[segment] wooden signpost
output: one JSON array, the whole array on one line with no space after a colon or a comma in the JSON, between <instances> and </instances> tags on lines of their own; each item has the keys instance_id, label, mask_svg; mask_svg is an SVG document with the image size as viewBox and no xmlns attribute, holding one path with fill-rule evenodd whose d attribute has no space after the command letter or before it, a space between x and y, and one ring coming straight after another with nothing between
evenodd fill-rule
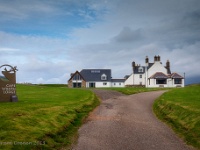
<instances>
[{"instance_id":1,"label":"wooden signpost","mask_svg":"<svg viewBox=\"0 0 200 150\"><path fill-rule=\"evenodd\" d=\"M15 67L13 67L9 65L5 64L5 65L0 66L0 72L1 70L0 75L0 102L17 102L18 100L16 93L16 74L17 68Z\"/></svg>"}]
</instances>

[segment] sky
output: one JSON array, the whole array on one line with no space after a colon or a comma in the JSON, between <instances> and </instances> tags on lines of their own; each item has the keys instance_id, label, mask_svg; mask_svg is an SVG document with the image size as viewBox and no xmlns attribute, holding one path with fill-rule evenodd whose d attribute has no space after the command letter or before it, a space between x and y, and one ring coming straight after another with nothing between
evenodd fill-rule
<instances>
[{"instance_id":1,"label":"sky","mask_svg":"<svg viewBox=\"0 0 200 150\"><path fill-rule=\"evenodd\" d=\"M134 60L136 64L145 65L145 59L147 55L152 63L155 55L160 55L163 66L169 59L171 66L171 71L176 72L182 75L185 73L186 79L186 84L195 83L200 83L200 0L147 0L113 0L111 1L105 0L18 0L0 0L0 65L7 64L18 67L17 82L22 83L47 84L51 83L66 84L71 74L77 70L88 69L112 69L112 78L124 78L125 75L130 75L132 71L131 64Z\"/></svg>"}]
</instances>

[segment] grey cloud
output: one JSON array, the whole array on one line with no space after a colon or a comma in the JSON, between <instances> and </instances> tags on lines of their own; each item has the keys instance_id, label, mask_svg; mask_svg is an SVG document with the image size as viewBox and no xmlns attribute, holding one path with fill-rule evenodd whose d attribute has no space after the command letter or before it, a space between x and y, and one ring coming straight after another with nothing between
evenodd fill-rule
<instances>
[{"instance_id":1,"label":"grey cloud","mask_svg":"<svg viewBox=\"0 0 200 150\"><path fill-rule=\"evenodd\" d=\"M142 31L141 29L133 30L129 27L124 27L120 33L112 39L115 40L113 41L125 43L128 42L134 42L142 39L143 38L145 37L142 35Z\"/></svg>"},{"instance_id":2,"label":"grey cloud","mask_svg":"<svg viewBox=\"0 0 200 150\"><path fill-rule=\"evenodd\" d=\"M196 10L185 14L181 20L180 22L182 26L183 27L187 28L191 30L200 30L200 9L198 10Z\"/></svg>"}]
</instances>

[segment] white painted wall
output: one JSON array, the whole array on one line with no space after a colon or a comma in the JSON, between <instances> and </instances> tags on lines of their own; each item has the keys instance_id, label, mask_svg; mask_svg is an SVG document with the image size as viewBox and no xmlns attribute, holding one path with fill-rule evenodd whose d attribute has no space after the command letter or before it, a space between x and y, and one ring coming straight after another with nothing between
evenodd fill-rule
<instances>
[{"instance_id":1,"label":"white painted wall","mask_svg":"<svg viewBox=\"0 0 200 150\"><path fill-rule=\"evenodd\" d=\"M131 74L128 79L125 80L125 84L126 86L129 85L133 85L133 74Z\"/></svg>"},{"instance_id":2,"label":"white painted wall","mask_svg":"<svg viewBox=\"0 0 200 150\"><path fill-rule=\"evenodd\" d=\"M105 82L95 82L89 81L91 82L86 82L86 87L89 88L89 83L95 83L95 87L97 88L106 87L111 87L111 82L103 81ZM108 83L106 85L102 84L104 83Z\"/></svg>"},{"instance_id":3,"label":"white painted wall","mask_svg":"<svg viewBox=\"0 0 200 150\"><path fill-rule=\"evenodd\" d=\"M134 77L134 85L140 85L141 82L141 85L145 85L145 74L135 74ZM142 75L142 78L140 78L140 75Z\"/></svg>"},{"instance_id":4,"label":"white painted wall","mask_svg":"<svg viewBox=\"0 0 200 150\"><path fill-rule=\"evenodd\" d=\"M170 79L167 79L166 84L156 84L156 79L150 79L150 86L149 84L149 80L148 83L148 87L169 87L168 84L168 80Z\"/></svg>"},{"instance_id":5,"label":"white painted wall","mask_svg":"<svg viewBox=\"0 0 200 150\"><path fill-rule=\"evenodd\" d=\"M105 82L107 81L103 82L94 82L90 81L92 82L86 82L86 87L89 88L89 83L95 83L95 87L98 88L103 88L106 87L104 88L109 87L125 87L125 84L122 82ZM107 83L107 85L102 84L104 83Z\"/></svg>"},{"instance_id":6,"label":"white painted wall","mask_svg":"<svg viewBox=\"0 0 200 150\"><path fill-rule=\"evenodd\" d=\"M72 83L82 83L82 80L72 80Z\"/></svg>"},{"instance_id":7,"label":"white painted wall","mask_svg":"<svg viewBox=\"0 0 200 150\"><path fill-rule=\"evenodd\" d=\"M156 79L150 79L150 86L149 84L149 80L148 83L148 87L161 87L159 86L168 87L184 87L184 79L182 79L182 84L174 84L174 79L169 78L168 80L167 78L167 83L165 84L156 84Z\"/></svg>"},{"instance_id":8,"label":"white painted wall","mask_svg":"<svg viewBox=\"0 0 200 150\"><path fill-rule=\"evenodd\" d=\"M125 87L125 84L121 82L112 82L111 86L114 87Z\"/></svg>"},{"instance_id":9,"label":"white painted wall","mask_svg":"<svg viewBox=\"0 0 200 150\"><path fill-rule=\"evenodd\" d=\"M143 85L145 85L145 73L141 74L143 73L139 74L131 74L131 76L125 81L125 85L134 85L132 84L136 85L140 85L140 81L142 84ZM142 78L140 78L140 75L142 75ZM134 82L133 80L134 77Z\"/></svg>"},{"instance_id":10,"label":"white painted wall","mask_svg":"<svg viewBox=\"0 0 200 150\"><path fill-rule=\"evenodd\" d=\"M148 69L148 79L150 77L157 72L161 72L167 75L167 69L158 61L157 61L151 66L152 67Z\"/></svg>"},{"instance_id":11,"label":"white painted wall","mask_svg":"<svg viewBox=\"0 0 200 150\"><path fill-rule=\"evenodd\" d=\"M172 86L170 87L184 87L185 86L184 83L184 79L182 79L182 84L175 84L174 79L172 81Z\"/></svg>"},{"instance_id":12,"label":"white painted wall","mask_svg":"<svg viewBox=\"0 0 200 150\"><path fill-rule=\"evenodd\" d=\"M131 74L131 75L125 82L125 86L128 85L140 85L140 81L142 84L143 85L145 85L145 73L141 74L143 73L139 74ZM140 75L142 75L142 78L140 78ZM134 82L133 80L134 77Z\"/></svg>"},{"instance_id":13,"label":"white painted wall","mask_svg":"<svg viewBox=\"0 0 200 150\"><path fill-rule=\"evenodd\" d=\"M111 82L105 82L107 81L103 82L96 82L96 88L103 87L111 87ZM107 85L103 85L103 83L107 83Z\"/></svg>"}]
</instances>

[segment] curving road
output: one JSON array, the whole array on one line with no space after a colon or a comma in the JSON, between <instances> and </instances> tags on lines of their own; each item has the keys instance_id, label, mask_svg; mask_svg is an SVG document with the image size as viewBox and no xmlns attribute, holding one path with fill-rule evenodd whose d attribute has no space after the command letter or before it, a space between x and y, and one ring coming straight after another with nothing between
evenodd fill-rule
<instances>
[{"instance_id":1,"label":"curving road","mask_svg":"<svg viewBox=\"0 0 200 150\"><path fill-rule=\"evenodd\" d=\"M87 122L79 129L79 138L77 144L72 148L75 150L188 150L193 148L187 146L183 141L178 138L170 128L158 120L155 116L152 111L152 105L154 100L165 92L161 91L149 92L143 93L126 96L114 91L94 90L95 93L100 97L102 101L101 105L94 110L90 115Z\"/></svg>"}]
</instances>

